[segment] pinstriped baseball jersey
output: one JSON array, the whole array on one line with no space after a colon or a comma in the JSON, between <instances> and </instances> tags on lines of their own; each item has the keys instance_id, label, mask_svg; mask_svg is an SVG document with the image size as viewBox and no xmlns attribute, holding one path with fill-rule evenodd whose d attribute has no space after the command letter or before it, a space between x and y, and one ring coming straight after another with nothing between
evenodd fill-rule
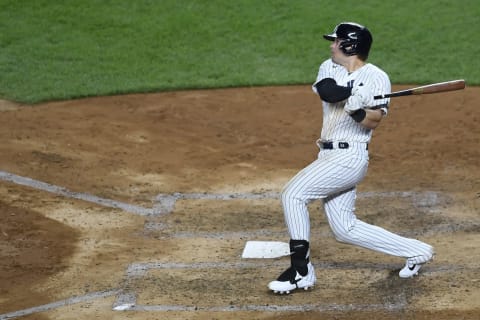
<instances>
[{"instance_id":1,"label":"pinstriped baseball jersey","mask_svg":"<svg viewBox=\"0 0 480 320\"><path fill-rule=\"evenodd\" d=\"M395 256L407 258L411 263L420 264L430 260L433 254L433 248L429 245L415 239L405 238L379 227L371 225L357 219L355 212L356 186L366 175L369 159L366 147L372 136L372 130L364 127L353 119L344 109L345 101L334 103L328 103L322 100L323 108L323 124L320 141L333 141L333 148L321 149L316 160L302 170L288 182L282 192L282 202L286 223L291 239L310 241L310 227L309 214L307 205L313 200L322 199L324 203L325 214L332 230L338 241L356 245ZM390 81L385 72L371 64L366 64L350 74L344 66L338 65L329 59L320 65L316 83L325 78L332 78L341 86L353 87L362 84L371 90L372 95L379 95L391 91ZM382 108L386 114L388 106L389 99L375 100L375 105L369 108ZM346 142L349 146L340 148L337 142ZM313 90L318 93L314 83Z\"/></svg>"},{"instance_id":2,"label":"pinstriped baseball jersey","mask_svg":"<svg viewBox=\"0 0 480 320\"><path fill-rule=\"evenodd\" d=\"M330 58L320 65L316 81L311 88L317 93L315 84L326 78L333 78L339 86L350 87L361 85L365 85L371 90L373 95L379 95L385 93L391 92L391 86L389 78L387 74L379 68L372 64L368 63L356 71L349 73L346 68L333 62ZM334 103L330 103L323 101L323 125L321 135L321 139L325 141L339 141L362 142L368 143L371 139L372 131L356 123L343 109L345 101ZM382 107L386 115L388 108L389 98L385 99L375 100L376 104L369 107Z\"/></svg>"},{"instance_id":3,"label":"pinstriped baseball jersey","mask_svg":"<svg viewBox=\"0 0 480 320\"><path fill-rule=\"evenodd\" d=\"M366 62L373 39L369 30L364 26L351 22L344 22L337 25L332 33L322 36L327 40L332 42L330 46L331 57L320 65L315 82L312 87L322 100L323 112L322 130L317 144L320 148L317 159L297 173L283 188L281 198L285 220L290 236L291 266L274 281L269 283L269 288L276 293L286 293L299 288L307 289L315 284L316 279L312 260L310 258L310 221L308 204L317 199L323 200L325 214L332 231L338 241L358 246L391 255L406 258L405 267L400 270L399 276L403 278L411 277L417 273L423 264L430 260L434 255L433 247L416 239L403 237L379 227L364 222L357 218L355 204L357 186L366 175L369 161L368 146L372 136L372 130L377 127L382 118L380 112L371 110L383 110L383 116L387 114L389 99L374 100L373 96L391 92L391 85L388 75L378 67Z\"/></svg>"}]
</instances>

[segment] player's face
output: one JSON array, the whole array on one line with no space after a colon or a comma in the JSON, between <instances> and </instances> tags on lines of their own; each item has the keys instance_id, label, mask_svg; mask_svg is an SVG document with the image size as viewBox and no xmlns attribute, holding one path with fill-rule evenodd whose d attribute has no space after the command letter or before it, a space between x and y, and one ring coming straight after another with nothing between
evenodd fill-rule
<instances>
[{"instance_id":1,"label":"player's face","mask_svg":"<svg viewBox=\"0 0 480 320\"><path fill-rule=\"evenodd\" d=\"M335 39L330 46L332 60L336 63L343 65L344 62L346 62L346 58L349 56L346 56L340 48L340 43L341 45L342 40L338 39Z\"/></svg>"}]
</instances>

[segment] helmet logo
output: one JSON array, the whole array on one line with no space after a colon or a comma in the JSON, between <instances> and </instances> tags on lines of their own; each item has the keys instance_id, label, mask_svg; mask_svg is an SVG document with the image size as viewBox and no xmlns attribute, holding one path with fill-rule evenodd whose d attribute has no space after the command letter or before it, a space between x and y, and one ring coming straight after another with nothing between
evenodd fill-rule
<instances>
[{"instance_id":1,"label":"helmet logo","mask_svg":"<svg viewBox=\"0 0 480 320\"><path fill-rule=\"evenodd\" d=\"M350 32L349 34L348 32L348 37L355 40L359 39L357 37L357 36L356 32Z\"/></svg>"}]
</instances>

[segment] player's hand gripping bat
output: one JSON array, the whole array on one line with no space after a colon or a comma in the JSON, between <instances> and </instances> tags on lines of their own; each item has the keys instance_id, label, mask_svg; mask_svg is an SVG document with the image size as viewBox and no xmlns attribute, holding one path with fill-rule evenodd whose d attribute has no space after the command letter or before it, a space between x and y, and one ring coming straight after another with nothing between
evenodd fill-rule
<instances>
[{"instance_id":1,"label":"player's hand gripping bat","mask_svg":"<svg viewBox=\"0 0 480 320\"><path fill-rule=\"evenodd\" d=\"M444 82L431 84L409 89L375 96L374 95L374 99L380 99L393 97L397 97L411 95L431 94L435 93L451 91L465 89L465 80L461 79L462 80L455 80Z\"/></svg>"}]
</instances>

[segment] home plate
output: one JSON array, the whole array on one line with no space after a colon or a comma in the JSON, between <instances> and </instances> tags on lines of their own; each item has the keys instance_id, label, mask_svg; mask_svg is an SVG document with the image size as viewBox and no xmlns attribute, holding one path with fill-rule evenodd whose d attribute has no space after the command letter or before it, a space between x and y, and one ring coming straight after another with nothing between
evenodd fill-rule
<instances>
[{"instance_id":1,"label":"home plate","mask_svg":"<svg viewBox=\"0 0 480 320\"><path fill-rule=\"evenodd\" d=\"M284 242L274 241L247 241L244 249L242 254L242 258L276 258L290 255L290 251L289 244Z\"/></svg>"}]
</instances>

